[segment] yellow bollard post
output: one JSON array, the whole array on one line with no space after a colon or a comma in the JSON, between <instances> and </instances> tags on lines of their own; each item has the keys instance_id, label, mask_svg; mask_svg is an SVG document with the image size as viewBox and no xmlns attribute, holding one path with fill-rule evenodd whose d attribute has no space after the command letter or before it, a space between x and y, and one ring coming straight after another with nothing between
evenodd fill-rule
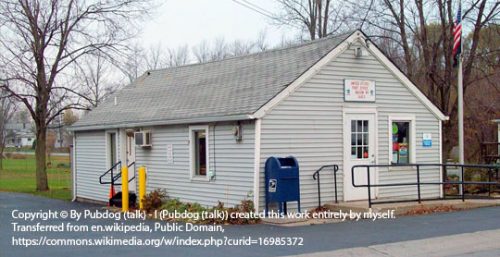
<instances>
[{"instance_id":1,"label":"yellow bollard post","mask_svg":"<svg viewBox=\"0 0 500 257\"><path fill-rule=\"evenodd\" d=\"M128 179L128 168L126 165L122 167L121 175L122 179L122 212L127 212L129 209L129 198Z\"/></svg>"},{"instance_id":2,"label":"yellow bollard post","mask_svg":"<svg viewBox=\"0 0 500 257\"><path fill-rule=\"evenodd\" d=\"M139 207L142 211L143 209L143 199L145 198L146 190L146 168L143 166L141 166L138 171L139 175Z\"/></svg>"}]
</instances>

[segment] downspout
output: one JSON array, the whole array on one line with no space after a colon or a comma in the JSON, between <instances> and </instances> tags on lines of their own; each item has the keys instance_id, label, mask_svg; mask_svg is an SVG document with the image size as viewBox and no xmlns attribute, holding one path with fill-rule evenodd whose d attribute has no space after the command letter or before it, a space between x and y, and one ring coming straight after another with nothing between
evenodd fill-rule
<instances>
[{"instance_id":1,"label":"downspout","mask_svg":"<svg viewBox=\"0 0 500 257\"><path fill-rule=\"evenodd\" d=\"M76 201L77 193L77 181L76 170L77 172L76 163L77 165L76 158L76 134L77 133L73 132L73 141L72 160L72 178L73 182L72 195L72 200L73 202Z\"/></svg>"}]
</instances>

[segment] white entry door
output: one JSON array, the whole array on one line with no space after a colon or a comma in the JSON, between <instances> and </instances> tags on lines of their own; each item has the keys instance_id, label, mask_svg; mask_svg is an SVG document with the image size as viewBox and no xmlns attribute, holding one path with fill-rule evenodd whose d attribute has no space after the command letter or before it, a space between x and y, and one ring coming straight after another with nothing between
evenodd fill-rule
<instances>
[{"instance_id":1,"label":"white entry door","mask_svg":"<svg viewBox=\"0 0 500 257\"><path fill-rule=\"evenodd\" d=\"M375 150L376 138L375 129L376 125L374 113L345 113L344 138L346 141L344 144L344 201L363 200L368 199L368 192L366 187L353 187L352 182L352 174L351 170L353 165L362 165L375 164ZM356 168L354 172L354 177L356 185L366 185L368 181L367 176L366 168ZM375 169L370 169L370 181L373 185L377 174ZM374 197L374 190L372 187L371 194L372 200Z\"/></svg>"},{"instance_id":2,"label":"white entry door","mask_svg":"<svg viewBox=\"0 0 500 257\"><path fill-rule=\"evenodd\" d=\"M126 164L129 165L135 162L135 141L133 136L130 136L126 135L126 145L125 143L126 149ZM131 191L135 190L136 186L137 175L136 173L137 169L137 165L132 165L129 169L129 180L136 176L136 179L130 181L129 190Z\"/></svg>"},{"instance_id":3,"label":"white entry door","mask_svg":"<svg viewBox=\"0 0 500 257\"><path fill-rule=\"evenodd\" d=\"M135 144L134 137L132 136L127 136L126 139L126 162L129 164L133 162L135 162Z\"/></svg>"}]
</instances>

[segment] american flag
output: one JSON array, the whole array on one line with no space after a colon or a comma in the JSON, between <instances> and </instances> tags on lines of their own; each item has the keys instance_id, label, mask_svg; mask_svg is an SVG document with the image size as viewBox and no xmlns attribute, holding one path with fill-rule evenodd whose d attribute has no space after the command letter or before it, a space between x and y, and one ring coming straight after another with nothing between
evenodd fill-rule
<instances>
[{"instance_id":1,"label":"american flag","mask_svg":"<svg viewBox=\"0 0 500 257\"><path fill-rule=\"evenodd\" d=\"M462 22L461 11L461 4L459 4L459 7L456 20L454 24L453 31L453 48L454 65L455 67L458 63L460 58L461 51L462 51L461 47L462 27L461 20Z\"/></svg>"}]
</instances>

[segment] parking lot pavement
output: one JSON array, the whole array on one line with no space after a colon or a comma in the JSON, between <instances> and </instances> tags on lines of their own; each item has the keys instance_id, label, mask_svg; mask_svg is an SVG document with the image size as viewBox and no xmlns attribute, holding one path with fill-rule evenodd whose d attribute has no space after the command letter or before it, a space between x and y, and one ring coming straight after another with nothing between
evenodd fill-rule
<instances>
[{"instance_id":1,"label":"parking lot pavement","mask_svg":"<svg viewBox=\"0 0 500 257\"><path fill-rule=\"evenodd\" d=\"M500 256L500 230L487 230L470 233L457 234L449 236L433 237L424 239L399 242L367 246L315 253L311 253L300 255L294 255L294 257L333 257L356 256L391 257L407 256L420 257L470 256L483 257Z\"/></svg>"},{"instance_id":2,"label":"parking lot pavement","mask_svg":"<svg viewBox=\"0 0 500 257\"><path fill-rule=\"evenodd\" d=\"M384 245L389 246L393 243L415 240L427 239L471 233L491 231L497 236L499 227L500 207L492 207L447 213L440 213L422 216L407 216L389 220L370 221L366 220L297 227L284 227L268 225L224 226L225 232L215 237L241 238L249 236L253 238L266 237L300 237L304 239L302 246L222 246L218 247L184 246L163 246L157 247L147 246L67 246L63 247L47 246L25 247L12 245L12 238L22 236L33 236L28 232L13 232L11 223L15 221L12 216L12 210L28 211L51 210L57 211L66 210L101 210L100 206L81 203L75 203L39 197L32 195L0 192L0 256L4 257L15 256L68 256L69 252L73 256L220 256L284 256L305 254L309 255L344 249L363 248ZM46 232L37 232L36 236L47 236L59 238L99 238L106 236L116 238L181 237L208 238L215 234L210 232L155 232L150 233L96 232ZM86 225L101 224L113 224L111 220L84 220L77 223ZM139 224L138 220L128 220L127 224ZM46 221L46 223L58 224L62 220ZM144 223L154 226L155 221L148 220ZM416 256L420 248L413 244ZM454 239L449 244L455 244ZM456 245L462 244L457 240Z\"/></svg>"}]
</instances>

